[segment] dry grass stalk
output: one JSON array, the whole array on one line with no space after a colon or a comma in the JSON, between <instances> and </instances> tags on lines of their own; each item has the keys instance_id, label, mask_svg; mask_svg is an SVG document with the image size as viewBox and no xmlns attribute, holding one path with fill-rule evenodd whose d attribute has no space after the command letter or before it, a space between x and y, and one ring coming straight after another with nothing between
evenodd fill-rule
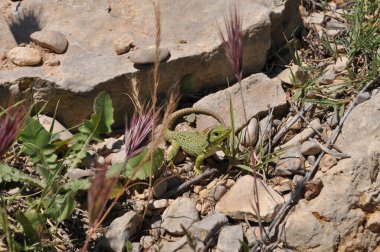
<instances>
[{"instance_id":1,"label":"dry grass stalk","mask_svg":"<svg viewBox=\"0 0 380 252\"><path fill-rule=\"evenodd\" d=\"M152 164L153 158L153 152L157 147L164 135L164 133L169 124L168 117L175 109L178 98L178 92L177 85L175 85L170 95L161 129L158 135L155 137L155 124L156 120L142 120L147 123L146 126L151 126L149 131L151 134L151 143L148 152L133 172L130 177L134 177L137 172L141 169L143 164L150 159ZM159 62L161 35L161 21L159 5L157 0L151 0L154 8L156 27L156 50L154 68L154 74L153 91L151 96L152 100L151 108L148 112L150 116L148 116L144 119L155 118L157 115L156 109L157 97L157 92L159 81L159 68L160 60ZM99 221L97 221L90 231L85 245L82 249L82 251L86 251L91 237L100 225L102 224L106 217L127 188L131 187L131 180L129 178L123 186L123 188L116 196ZM132 94L131 98L135 105L137 110L143 111L140 116L144 114L144 106L141 106L139 99L139 91L136 80L134 78L131 82L132 86ZM132 140L135 139L135 135L139 134L134 134L127 138L127 133L131 134L131 128L136 127L140 129L135 131L141 133L142 131L146 132L148 131L136 124L137 119L133 120L133 117L131 123L129 126L129 130L126 134L126 145L131 145ZM152 187L152 168L151 170L149 184L150 191Z\"/></svg>"},{"instance_id":2,"label":"dry grass stalk","mask_svg":"<svg viewBox=\"0 0 380 252\"><path fill-rule=\"evenodd\" d=\"M142 114L143 110L143 106L140 100L138 84L137 83L137 79L134 75L131 79L131 84L132 90L130 97L135 107L135 108L139 114Z\"/></svg>"},{"instance_id":3,"label":"dry grass stalk","mask_svg":"<svg viewBox=\"0 0 380 252\"><path fill-rule=\"evenodd\" d=\"M237 1L235 1L233 6L231 6L229 10L229 15L224 16L224 23L227 35L225 36L219 27L219 32L225 51L226 56L230 63L235 73L235 76L239 83L240 95L242 102L243 106L243 110L245 121L245 125L248 125L248 121L244 96L243 95L242 84L241 84L243 76L242 66L243 54L243 40L242 23L241 14L238 7ZM251 154L251 165L253 168L253 172L254 182L253 186L254 190L253 201L252 207L255 212L258 219L259 224L260 228L260 237L262 241L264 228L263 227L260 215L260 210L258 190L257 184L257 180L256 165L258 160L255 157L253 146L249 146L249 150ZM248 135L248 139L250 143L250 140Z\"/></svg>"}]
</instances>

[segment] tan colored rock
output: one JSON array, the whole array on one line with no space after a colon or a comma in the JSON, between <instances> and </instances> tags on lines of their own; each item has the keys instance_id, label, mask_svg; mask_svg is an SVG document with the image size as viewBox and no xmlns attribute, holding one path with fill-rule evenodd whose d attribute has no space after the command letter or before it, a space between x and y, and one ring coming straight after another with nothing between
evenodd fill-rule
<instances>
[{"instance_id":1,"label":"tan colored rock","mask_svg":"<svg viewBox=\"0 0 380 252\"><path fill-rule=\"evenodd\" d=\"M148 47L139 49L130 54L130 59L131 61L136 64L152 64L155 62L155 58L156 50L155 46L150 46ZM164 48L160 48L159 53L159 62L168 60L170 56L170 52L168 48L162 47Z\"/></svg>"},{"instance_id":2,"label":"tan colored rock","mask_svg":"<svg viewBox=\"0 0 380 252\"><path fill-rule=\"evenodd\" d=\"M73 134L66 129L56 118L54 121L54 119L45 115L40 115L39 117L39 121L41 124L45 129L45 130L50 131L50 129L54 122L54 126L52 130L52 133L57 134L59 134L59 139L63 141L66 140L71 139L73 136Z\"/></svg>"},{"instance_id":3,"label":"tan colored rock","mask_svg":"<svg viewBox=\"0 0 380 252\"><path fill-rule=\"evenodd\" d=\"M301 153L306 156L312 155L316 155L320 153L322 150L320 146L317 142L307 141L306 141L302 143L301 148Z\"/></svg>"},{"instance_id":4,"label":"tan colored rock","mask_svg":"<svg viewBox=\"0 0 380 252\"><path fill-rule=\"evenodd\" d=\"M19 66L31 66L36 65L40 63L42 59L40 52L36 49L28 47L15 47L9 51L7 55L10 60L15 64Z\"/></svg>"},{"instance_id":5,"label":"tan colored rock","mask_svg":"<svg viewBox=\"0 0 380 252\"><path fill-rule=\"evenodd\" d=\"M129 211L124 215L113 220L109 227L108 231L105 235L106 242L102 244L106 248L116 252L122 252L124 247L125 242L129 240L130 237L134 235L142 219L141 215L133 211Z\"/></svg>"},{"instance_id":6,"label":"tan colored rock","mask_svg":"<svg viewBox=\"0 0 380 252\"><path fill-rule=\"evenodd\" d=\"M129 52L133 44L133 40L131 36L127 33L126 33L122 35L117 39L115 40L114 45L114 49L117 55L120 55Z\"/></svg>"},{"instance_id":7,"label":"tan colored rock","mask_svg":"<svg viewBox=\"0 0 380 252\"><path fill-rule=\"evenodd\" d=\"M294 84L294 83L292 80L293 75L295 79L294 81L302 82L303 81L307 78L307 74L305 70L301 67L297 65L294 65L282 71L276 78L280 79L283 82L287 84Z\"/></svg>"},{"instance_id":8,"label":"tan colored rock","mask_svg":"<svg viewBox=\"0 0 380 252\"><path fill-rule=\"evenodd\" d=\"M320 162L320 168L322 172L325 172L335 165L337 164L337 159L329 154L324 154Z\"/></svg>"},{"instance_id":9,"label":"tan colored rock","mask_svg":"<svg viewBox=\"0 0 380 252\"><path fill-rule=\"evenodd\" d=\"M44 111L49 114L54 114L56 104L60 99L60 107L57 115L63 125L67 127L75 126L92 113L94 99L100 90L105 90L112 94L115 123L114 128L124 127L125 115L133 113L134 107L125 94L130 85L129 78L135 76L140 87L142 98L146 101L150 96L151 81L151 66L136 66L124 55L116 55L112 43L123 34L129 33L136 44L136 51L154 44L155 22L152 6L148 1L135 0L125 1L110 1L102 0L97 4L92 0L70 1L42 0L22 1L20 10L30 10L17 12L15 23L24 18L28 18L27 14L36 13L36 5L40 13L37 19L41 28L59 31L65 35L70 44L62 57L59 71L47 71L41 67L2 69L0 73L0 97L6 94L8 86L18 82L35 84L39 88L33 88L33 96L42 103L50 101ZM170 49L171 56L167 63L162 64L160 70L160 83L158 87L158 93L163 96L179 80L182 92L190 94L227 87L227 80L231 81L234 76L234 72L224 55L216 23L223 26L223 14L227 7L223 1L199 0L190 1L160 1L163 20L161 42L161 46ZM286 43L284 38L294 33L294 27L303 26L298 10L299 0L278 1L274 0L257 0L244 2L244 45L243 68L245 76L263 70L270 49L282 48ZM1 48L8 50L18 45L10 29L0 29L0 42ZM10 11L5 15L0 15L0 23L7 27ZM4 105L4 99L0 99L0 106ZM104 10L107 6L111 8L111 12ZM85 92L87 99L82 99ZM29 41L26 37L22 42ZM188 43L178 43L182 40Z\"/></svg>"},{"instance_id":10,"label":"tan colored rock","mask_svg":"<svg viewBox=\"0 0 380 252\"><path fill-rule=\"evenodd\" d=\"M335 66L336 73L337 71L338 73L344 71L346 69L348 61L348 58L344 56L343 57L339 57L336 61Z\"/></svg>"},{"instance_id":11,"label":"tan colored rock","mask_svg":"<svg viewBox=\"0 0 380 252\"><path fill-rule=\"evenodd\" d=\"M280 155L275 171L275 174L281 176L286 176L294 174L304 174L305 172L305 159L302 155L301 152L301 148L299 144L291 148L287 149L284 153Z\"/></svg>"},{"instance_id":12,"label":"tan colored rock","mask_svg":"<svg viewBox=\"0 0 380 252\"><path fill-rule=\"evenodd\" d=\"M227 252L237 252L241 251L241 241L243 241L243 230L241 225L235 225L231 226L224 226L221 230L219 234L218 240L217 247L216 251Z\"/></svg>"},{"instance_id":13,"label":"tan colored rock","mask_svg":"<svg viewBox=\"0 0 380 252\"><path fill-rule=\"evenodd\" d=\"M318 131L322 129L322 127L318 118L317 118L313 120L312 120L308 126L300 133L296 135L291 139L287 142L279 147L275 148L275 150L281 149L285 149L298 144L302 143L307 140L312 136L316 134L315 130L319 130Z\"/></svg>"},{"instance_id":14,"label":"tan colored rock","mask_svg":"<svg viewBox=\"0 0 380 252\"><path fill-rule=\"evenodd\" d=\"M259 131L259 127L258 122L256 118L252 118L247 126L242 130L240 135L241 143L244 147L253 146L257 142Z\"/></svg>"},{"instance_id":15,"label":"tan colored rock","mask_svg":"<svg viewBox=\"0 0 380 252\"><path fill-rule=\"evenodd\" d=\"M285 110L287 103L285 94L281 86L281 82L277 79L270 79L264 74L259 74L254 74L242 80L243 97L244 97L247 120L257 116L262 113L266 113L268 109L268 105L274 106L274 114L282 114ZM244 106L242 100L240 89L240 85L237 83L230 87L207 96L195 103L193 107L198 108L206 108L216 112L219 114L227 125L231 125L230 118L230 114L229 97L231 96L233 103L234 122L237 129L249 122L245 120L244 111ZM218 123L213 117L202 115L197 115L197 128L201 130L205 129Z\"/></svg>"},{"instance_id":16,"label":"tan colored rock","mask_svg":"<svg viewBox=\"0 0 380 252\"><path fill-rule=\"evenodd\" d=\"M38 31L31 34L30 37L32 41L44 48L50 49L51 50L56 53L60 54L65 52L68 46L68 42L64 35L61 32L49 30L41 30L43 31Z\"/></svg>"},{"instance_id":17,"label":"tan colored rock","mask_svg":"<svg viewBox=\"0 0 380 252\"><path fill-rule=\"evenodd\" d=\"M254 177L247 175L237 180L236 184L224 195L216 205L215 210L228 216L234 219L239 219L243 220L246 218L253 221L258 221L256 212L251 206L256 204L254 202L255 194L253 189L254 183ZM269 222L273 220L274 216L281 207L284 201L282 197L269 186L259 179L257 179L258 194L259 200L261 220L265 222Z\"/></svg>"},{"instance_id":18,"label":"tan colored rock","mask_svg":"<svg viewBox=\"0 0 380 252\"><path fill-rule=\"evenodd\" d=\"M370 215L367 222L366 227L370 230L375 233L380 233L380 211L377 211L371 214Z\"/></svg>"},{"instance_id":19,"label":"tan colored rock","mask_svg":"<svg viewBox=\"0 0 380 252\"><path fill-rule=\"evenodd\" d=\"M162 227L168 232L176 235L180 235L184 234L184 229L183 231L182 226L185 228L189 228L193 223L199 220L199 218L195 203L191 199L187 198L178 198L167 208L162 215Z\"/></svg>"},{"instance_id":20,"label":"tan colored rock","mask_svg":"<svg viewBox=\"0 0 380 252\"><path fill-rule=\"evenodd\" d=\"M368 224L372 214L377 211L376 207L380 204L379 198L380 182L379 164L380 156L380 126L378 122L380 115L379 105L380 101L380 94L375 94L371 99L356 106L348 116L344 124L340 135L337 140L336 145L340 147L343 153L350 154L351 158L341 160L327 172L317 172L315 177L321 179L324 186L318 197L310 201L301 200L291 212L287 220L281 240L286 248L291 248L296 251L375 251L380 243L380 237L378 233L372 231L373 226Z\"/></svg>"}]
</instances>

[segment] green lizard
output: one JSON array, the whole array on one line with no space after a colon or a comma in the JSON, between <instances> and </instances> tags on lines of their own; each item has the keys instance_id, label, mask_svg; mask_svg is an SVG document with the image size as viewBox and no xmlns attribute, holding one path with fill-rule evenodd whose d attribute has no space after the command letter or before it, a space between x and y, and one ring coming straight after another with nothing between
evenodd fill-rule
<instances>
[{"instance_id":1,"label":"green lizard","mask_svg":"<svg viewBox=\"0 0 380 252\"><path fill-rule=\"evenodd\" d=\"M231 129L226 126L222 118L213 112L209 110L201 108L185 108L175 112L170 116L168 128L165 132L164 138L172 144L172 149L168 155L167 160L172 163L177 153L181 149L190 155L196 157L195 166L195 172L197 175L201 173L200 168L203 160L211 156L217 151L221 149L221 145L224 140L227 139L231 131ZM213 127L206 132L199 132L194 130L179 132L174 130L175 122L180 118L193 113L198 113L211 116L217 119L221 123Z\"/></svg>"}]
</instances>

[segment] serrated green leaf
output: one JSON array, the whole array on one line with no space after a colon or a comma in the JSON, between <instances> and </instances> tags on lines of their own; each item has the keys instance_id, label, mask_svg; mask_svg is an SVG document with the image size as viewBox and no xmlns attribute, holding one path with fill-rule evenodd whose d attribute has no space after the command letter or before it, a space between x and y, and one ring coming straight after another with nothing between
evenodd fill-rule
<instances>
[{"instance_id":1,"label":"serrated green leaf","mask_svg":"<svg viewBox=\"0 0 380 252\"><path fill-rule=\"evenodd\" d=\"M89 179L79 179L77 180L73 180L66 183L60 188L60 190L65 191L85 191L89 189L91 184L90 183Z\"/></svg>"},{"instance_id":2,"label":"serrated green leaf","mask_svg":"<svg viewBox=\"0 0 380 252\"><path fill-rule=\"evenodd\" d=\"M0 183L5 182L20 182L32 185L33 186L38 187L42 189L46 187L45 183L39 180L35 179L28 174L24 173L13 167L9 166L5 164L1 164L3 165L0 165Z\"/></svg>"},{"instance_id":3,"label":"serrated green leaf","mask_svg":"<svg viewBox=\"0 0 380 252\"><path fill-rule=\"evenodd\" d=\"M44 128L36 119L29 117L20 135L19 139L23 142L23 146L22 151L30 156L30 158L44 180L46 183L50 176L54 171L57 165L57 157L54 146L50 142L53 136L47 131Z\"/></svg>"}]
</instances>

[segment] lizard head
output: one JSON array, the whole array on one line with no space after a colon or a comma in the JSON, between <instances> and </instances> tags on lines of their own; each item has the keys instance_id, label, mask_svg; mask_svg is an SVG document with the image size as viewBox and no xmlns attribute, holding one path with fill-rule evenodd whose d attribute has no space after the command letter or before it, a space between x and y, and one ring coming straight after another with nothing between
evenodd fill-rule
<instances>
[{"instance_id":1,"label":"lizard head","mask_svg":"<svg viewBox=\"0 0 380 252\"><path fill-rule=\"evenodd\" d=\"M214 127L209 131L207 136L209 143L216 144L220 143L228 137L231 131L231 129L224 125L218 125Z\"/></svg>"}]
</instances>

